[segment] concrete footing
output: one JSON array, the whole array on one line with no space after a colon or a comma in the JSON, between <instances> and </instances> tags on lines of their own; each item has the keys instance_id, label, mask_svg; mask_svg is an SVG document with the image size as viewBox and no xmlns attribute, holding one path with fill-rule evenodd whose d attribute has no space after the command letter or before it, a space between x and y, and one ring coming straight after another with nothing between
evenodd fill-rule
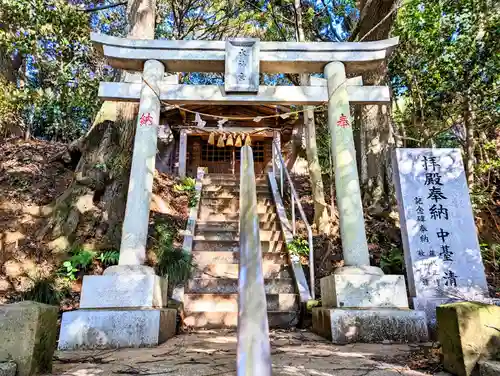
<instances>
[{"instance_id":1,"label":"concrete footing","mask_svg":"<svg viewBox=\"0 0 500 376\"><path fill-rule=\"evenodd\" d=\"M424 342L428 340L428 335L426 317L424 312L408 310L388 309L355 309L323 308L321 307L313 309L313 331L324 337L331 339L333 343L340 344L344 344L356 342L381 342L387 340L400 343L413 342Z\"/></svg>"},{"instance_id":2,"label":"concrete footing","mask_svg":"<svg viewBox=\"0 0 500 376\"><path fill-rule=\"evenodd\" d=\"M176 319L177 311L173 309L162 308L161 309L125 310L90 310L85 309L64 313L62 318L58 349L67 350L105 348L138 347L148 347L155 346L174 336L176 331Z\"/></svg>"}]
</instances>

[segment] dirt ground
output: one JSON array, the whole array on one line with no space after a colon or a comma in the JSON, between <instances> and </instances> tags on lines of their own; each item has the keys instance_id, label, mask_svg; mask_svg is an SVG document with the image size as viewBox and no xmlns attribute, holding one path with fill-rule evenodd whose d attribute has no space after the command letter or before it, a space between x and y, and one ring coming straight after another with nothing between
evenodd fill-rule
<instances>
[{"instance_id":1,"label":"dirt ground","mask_svg":"<svg viewBox=\"0 0 500 376\"><path fill-rule=\"evenodd\" d=\"M179 335L156 348L66 352L57 352L52 375L68 376L123 375L227 376L236 374L236 333L232 331L205 331ZM305 330L288 331L271 331L271 351L274 376L416 376L433 375L440 371L439 363L435 363L425 372L413 370L423 352L433 348L431 343L416 345L394 344L369 344L335 345Z\"/></svg>"}]
</instances>

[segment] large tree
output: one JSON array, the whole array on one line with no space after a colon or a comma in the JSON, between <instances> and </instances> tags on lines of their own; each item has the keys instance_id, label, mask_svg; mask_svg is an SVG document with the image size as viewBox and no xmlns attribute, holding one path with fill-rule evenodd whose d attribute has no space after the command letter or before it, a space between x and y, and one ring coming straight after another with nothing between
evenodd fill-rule
<instances>
[{"instance_id":1,"label":"large tree","mask_svg":"<svg viewBox=\"0 0 500 376\"><path fill-rule=\"evenodd\" d=\"M84 233L89 237L89 241L98 241L101 246L117 248L121 237L121 225L124 213L127 194L133 141L135 130L138 105L132 103L104 102L87 134L72 144L69 149L70 156L78 161L73 181L68 188L54 203L51 216L41 235L55 240L54 246L62 248L69 246L78 233ZM127 6L127 37L133 39L153 39L156 25L156 0L129 0ZM127 81L128 72L123 72L120 80Z\"/></svg>"},{"instance_id":2,"label":"large tree","mask_svg":"<svg viewBox=\"0 0 500 376\"><path fill-rule=\"evenodd\" d=\"M356 139L357 143L358 160L360 175L360 182L363 188L363 199L365 206L376 213L380 213L387 207L393 194L391 181L392 175L390 154L394 146L394 136L390 116L390 105L368 105L366 106L357 106L355 110L355 118L359 132ZM359 0L357 4L360 14L359 19L349 38L350 41L374 41L388 38L396 14L397 0ZM364 85L388 85L387 66L384 62L376 69L362 74Z\"/></svg>"}]
</instances>

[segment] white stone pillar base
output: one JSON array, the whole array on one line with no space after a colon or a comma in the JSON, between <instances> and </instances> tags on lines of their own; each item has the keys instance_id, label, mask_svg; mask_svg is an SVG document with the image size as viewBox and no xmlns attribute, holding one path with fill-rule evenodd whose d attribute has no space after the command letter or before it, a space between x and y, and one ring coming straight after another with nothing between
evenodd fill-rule
<instances>
[{"instance_id":1,"label":"white stone pillar base","mask_svg":"<svg viewBox=\"0 0 500 376\"><path fill-rule=\"evenodd\" d=\"M59 350L105 348L155 346L175 335L177 310L164 308L168 305L167 288L167 279L155 275L152 268L140 265L110 266L102 276L85 276L83 280L79 311L65 312L63 315L59 340Z\"/></svg>"},{"instance_id":2,"label":"white stone pillar base","mask_svg":"<svg viewBox=\"0 0 500 376\"><path fill-rule=\"evenodd\" d=\"M388 341L400 343L405 343L428 342L428 332L425 313L421 311L390 309L349 309L325 308L321 307L312 309L313 321L313 331L322 336L329 339L336 344L343 344L359 342L367 343Z\"/></svg>"},{"instance_id":3,"label":"white stone pillar base","mask_svg":"<svg viewBox=\"0 0 500 376\"><path fill-rule=\"evenodd\" d=\"M177 309L160 308L162 309L142 309L138 310L116 309L99 310L91 309L83 309L64 313L62 317L61 328L58 345L59 350L97 349L135 347L150 347L159 345L176 334Z\"/></svg>"}]
</instances>

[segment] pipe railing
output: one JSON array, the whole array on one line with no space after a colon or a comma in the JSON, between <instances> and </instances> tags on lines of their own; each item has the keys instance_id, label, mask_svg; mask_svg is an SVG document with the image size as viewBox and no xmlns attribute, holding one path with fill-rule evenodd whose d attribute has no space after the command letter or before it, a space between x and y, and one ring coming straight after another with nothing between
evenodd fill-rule
<instances>
[{"instance_id":1,"label":"pipe railing","mask_svg":"<svg viewBox=\"0 0 500 376\"><path fill-rule=\"evenodd\" d=\"M273 147L272 152L272 167L274 176L278 179L277 169L279 169L279 185L282 199L284 199L284 195L285 191L284 187L286 181L290 189L291 215L292 217L291 223L293 236L296 236L296 221L295 206L297 206L301 218L305 225L308 236L309 260L310 284L309 288L312 299L315 299L315 282L314 259L313 240L311 227L308 222L304 211L285 163L281 153L280 147L279 147L274 140L272 143Z\"/></svg>"},{"instance_id":2,"label":"pipe railing","mask_svg":"<svg viewBox=\"0 0 500 376\"><path fill-rule=\"evenodd\" d=\"M237 363L237 376L271 376L272 368L270 350L269 329L266 296L264 285L264 279L260 238L259 218L257 211L257 201L253 154L251 146L243 146L241 150L240 185L239 203L240 207L240 231L238 301Z\"/></svg>"}]
</instances>

